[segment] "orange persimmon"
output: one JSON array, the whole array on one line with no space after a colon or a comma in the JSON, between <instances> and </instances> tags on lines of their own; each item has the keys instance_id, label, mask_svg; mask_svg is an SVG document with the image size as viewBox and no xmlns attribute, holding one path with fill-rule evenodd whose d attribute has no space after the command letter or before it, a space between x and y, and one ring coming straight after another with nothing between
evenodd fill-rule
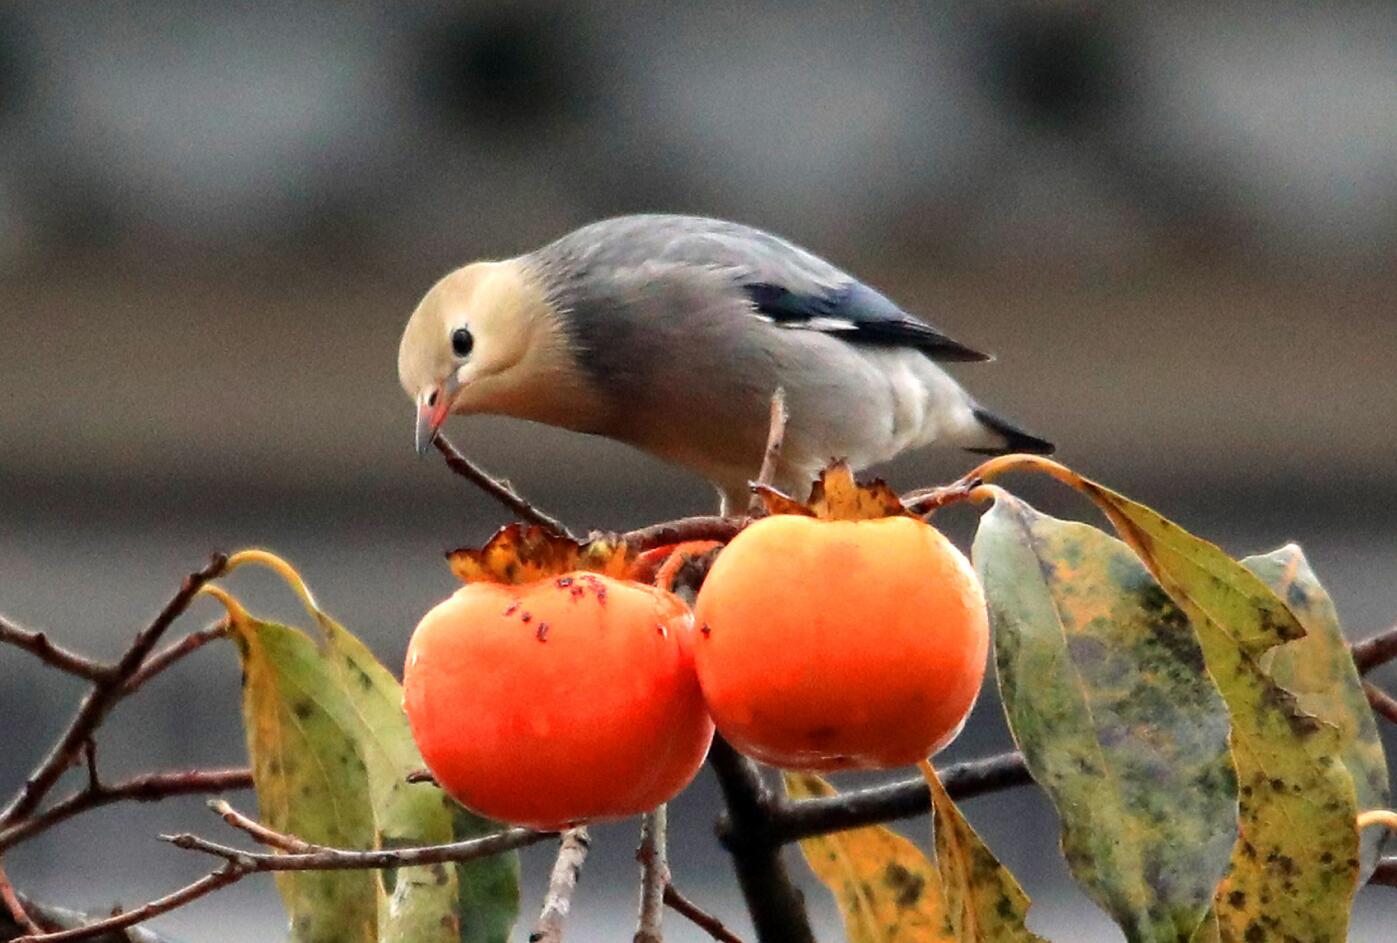
<instances>
[{"instance_id":1,"label":"orange persimmon","mask_svg":"<svg viewBox=\"0 0 1397 943\"><path fill-rule=\"evenodd\" d=\"M693 622L688 606L672 594L649 586L590 572L571 572L519 585L471 582L425 615L411 640L404 677L404 706L422 757L442 788L467 807L492 819L542 829L558 829L589 820L618 818L647 811L673 797L691 781L706 756L713 733L692 666Z\"/></svg>"},{"instance_id":2,"label":"orange persimmon","mask_svg":"<svg viewBox=\"0 0 1397 943\"><path fill-rule=\"evenodd\" d=\"M946 745L958 733L980 690L987 656L988 628L984 594L967 560L938 530L911 516L893 516L864 520L824 520L797 514L777 514L750 525L719 554L696 601L696 665L706 701L719 730L740 752L784 768L821 771L880 768L916 763Z\"/></svg>"}]
</instances>

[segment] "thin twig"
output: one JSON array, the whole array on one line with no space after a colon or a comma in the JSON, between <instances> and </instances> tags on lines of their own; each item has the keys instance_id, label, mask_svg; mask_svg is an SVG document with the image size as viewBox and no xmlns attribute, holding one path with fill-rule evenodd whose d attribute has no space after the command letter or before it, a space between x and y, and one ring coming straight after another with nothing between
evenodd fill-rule
<instances>
[{"instance_id":1,"label":"thin twig","mask_svg":"<svg viewBox=\"0 0 1397 943\"><path fill-rule=\"evenodd\" d=\"M672 909L709 934L712 938L720 943L744 943L741 939L726 928L722 921L702 909L680 892L670 883L664 888L664 902Z\"/></svg>"},{"instance_id":2,"label":"thin twig","mask_svg":"<svg viewBox=\"0 0 1397 943\"><path fill-rule=\"evenodd\" d=\"M142 665L123 685L121 693L123 697L131 694L176 662L192 653L211 641L224 637L229 633L229 622L225 619L221 619L215 623L205 628L191 633L151 656Z\"/></svg>"},{"instance_id":3,"label":"thin twig","mask_svg":"<svg viewBox=\"0 0 1397 943\"><path fill-rule=\"evenodd\" d=\"M720 736L716 736L709 757L725 799L731 835L742 835L742 841L727 844L739 883L758 938L763 943L814 943L814 936L805 910L803 897L792 881L780 854L780 845L769 840L767 832L770 821L781 813L783 804L765 786L755 763L738 753Z\"/></svg>"},{"instance_id":4,"label":"thin twig","mask_svg":"<svg viewBox=\"0 0 1397 943\"><path fill-rule=\"evenodd\" d=\"M711 516L696 516L653 525L628 532L622 535L622 539L638 553L657 548L691 541L710 540L726 542L732 539L748 522L742 518Z\"/></svg>"},{"instance_id":5,"label":"thin twig","mask_svg":"<svg viewBox=\"0 0 1397 943\"><path fill-rule=\"evenodd\" d=\"M1397 700L1371 682L1363 681L1363 688L1368 701L1372 709L1390 723L1397 724Z\"/></svg>"},{"instance_id":6,"label":"thin twig","mask_svg":"<svg viewBox=\"0 0 1397 943\"><path fill-rule=\"evenodd\" d=\"M636 855L641 868L641 880L637 930L633 938L634 943L662 943L662 923L664 907L664 891L671 881L667 855L667 807L663 804L644 816L641 842Z\"/></svg>"},{"instance_id":7,"label":"thin twig","mask_svg":"<svg viewBox=\"0 0 1397 943\"><path fill-rule=\"evenodd\" d=\"M242 814L224 800L214 799L208 802L210 808L232 827L243 831L260 843L290 853L303 854L325 850L325 846L309 843L297 837L275 831Z\"/></svg>"},{"instance_id":8,"label":"thin twig","mask_svg":"<svg viewBox=\"0 0 1397 943\"><path fill-rule=\"evenodd\" d=\"M9 879L2 862L0 865L0 899L17 925L27 934L38 934L43 932L43 928L38 925L31 916Z\"/></svg>"},{"instance_id":9,"label":"thin twig","mask_svg":"<svg viewBox=\"0 0 1397 943\"><path fill-rule=\"evenodd\" d=\"M44 632L26 630L0 615L0 643L9 644L29 652L51 667L90 681L96 681L105 677L111 670L108 666L59 646L49 640Z\"/></svg>"},{"instance_id":10,"label":"thin twig","mask_svg":"<svg viewBox=\"0 0 1397 943\"><path fill-rule=\"evenodd\" d=\"M78 758L84 742L89 739L121 695L123 686L137 671L168 628L184 611L201 587L224 572L228 560L224 554L216 553L205 566L185 579L180 588L161 610L150 624L139 632L119 661L100 679L95 681L63 734L47 756L31 774L0 817L0 827L11 825L33 812L62 775Z\"/></svg>"},{"instance_id":11,"label":"thin twig","mask_svg":"<svg viewBox=\"0 0 1397 943\"><path fill-rule=\"evenodd\" d=\"M530 845L548 838L554 834L521 828L513 828L479 838L445 844L381 850L351 850L328 848L306 853L250 852L204 839L188 833L159 836L177 847L216 856L250 873L263 872L350 870L377 870L440 863L456 863L475 860Z\"/></svg>"},{"instance_id":12,"label":"thin twig","mask_svg":"<svg viewBox=\"0 0 1397 943\"><path fill-rule=\"evenodd\" d=\"M0 852L70 818L91 809L121 801L151 802L182 795L215 793L250 788L252 784L251 773L245 768L175 771L144 774L109 785L100 783L95 790L88 786L56 803L35 816L23 820L0 832Z\"/></svg>"},{"instance_id":13,"label":"thin twig","mask_svg":"<svg viewBox=\"0 0 1397 943\"><path fill-rule=\"evenodd\" d=\"M789 416L786 405L785 388L778 387L771 398L768 435L759 474L754 484L770 487L772 485L779 465ZM763 504L760 495L754 491L749 501L748 512L752 517L762 510Z\"/></svg>"},{"instance_id":14,"label":"thin twig","mask_svg":"<svg viewBox=\"0 0 1397 943\"><path fill-rule=\"evenodd\" d=\"M544 527L566 537L573 538L572 534L561 522L540 510L521 495L506 481L492 476L463 455L439 432L433 442L451 470L469 481L521 519Z\"/></svg>"},{"instance_id":15,"label":"thin twig","mask_svg":"<svg viewBox=\"0 0 1397 943\"><path fill-rule=\"evenodd\" d=\"M563 834L558 854L551 872L545 901L534 929L528 938L529 943L561 943L563 924L570 910L572 897L590 847L590 838L585 826L569 830Z\"/></svg>"},{"instance_id":16,"label":"thin twig","mask_svg":"<svg viewBox=\"0 0 1397 943\"><path fill-rule=\"evenodd\" d=\"M16 938L12 943L64 943L91 938L132 926L178 908L212 892L236 882L251 872L230 864L170 894L136 908L76 928L49 933L30 934Z\"/></svg>"},{"instance_id":17,"label":"thin twig","mask_svg":"<svg viewBox=\"0 0 1397 943\"><path fill-rule=\"evenodd\" d=\"M1368 638L1352 644L1350 648L1354 662L1360 673L1363 674L1392 660L1397 657L1397 625Z\"/></svg>"}]
</instances>

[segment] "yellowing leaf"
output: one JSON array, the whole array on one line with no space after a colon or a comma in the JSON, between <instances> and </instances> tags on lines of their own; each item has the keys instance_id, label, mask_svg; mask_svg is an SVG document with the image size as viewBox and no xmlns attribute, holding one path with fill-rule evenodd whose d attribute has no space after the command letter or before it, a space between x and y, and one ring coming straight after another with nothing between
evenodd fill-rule
<instances>
[{"instance_id":1,"label":"yellowing leaf","mask_svg":"<svg viewBox=\"0 0 1397 943\"><path fill-rule=\"evenodd\" d=\"M921 768L931 791L936 866L942 881L942 893L950 936L958 943L1043 943L1042 939L1027 929L1024 923L1030 901L1014 877L1000 864L949 797L930 764L923 761Z\"/></svg>"},{"instance_id":2,"label":"yellowing leaf","mask_svg":"<svg viewBox=\"0 0 1397 943\"><path fill-rule=\"evenodd\" d=\"M838 461L825 468L814 484L808 504L803 504L768 486L757 486L755 490L769 514L796 514L830 520L861 521L909 514L898 495L880 479L865 483L857 482L847 462Z\"/></svg>"},{"instance_id":3,"label":"yellowing leaf","mask_svg":"<svg viewBox=\"0 0 1397 943\"><path fill-rule=\"evenodd\" d=\"M623 541L603 537L581 543L538 526L512 523L502 528L480 549L464 548L446 554L453 573L465 583L481 581L510 584L522 584L548 578L576 570L587 570L618 578L628 578L635 561L634 551Z\"/></svg>"},{"instance_id":4,"label":"yellowing leaf","mask_svg":"<svg viewBox=\"0 0 1397 943\"><path fill-rule=\"evenodd\" d=\"M1374 715L1362 688L1362 681L1345 642L1334 604L1314 573L1300 548L1292 544L1263 556L1254 556L1241 561L1275 591L1305 628L1306 636L1270 650L1262 662L1275 682L1295 695L1301 709L1337 727L1342 743L1342 759L1353 778L1359 810L1385 809L1391 804L1387 763ZM1374 869L1388 830L1368 829L1362 832L1359 883L1364 884Z\"/></svg>"},{"instance_id":5,"label":"yellowing leaf","mask_svg":"<svg viewBox=\"0 0 1397 943\"><path fill-rule=\"evenodd\" d=\"M243 666L243 712L260 820L273 829L314 843L349 848L372 848L374 829L368 798L367 773L352 736L335 720L349 708L314 641L293 628L244 618L234 621L233 634ZM376 878L370 871L278 872L274 875L290 921L291 939L297 943L371 943L377 939Z\"/></svg>"},{"instance_id":6,"label":"yellowing leaf","mask_svg":"<svg viewBox=\"0 0 1397 943\"><path fill-rule=\"evenodd\" d=\"M1208 669L1229 707L1232 725L1231 744L1240 790L1239 837L1228 874L1219 889L1214 904L1221 943L1255 943L1259 940L1301 940L1307 943L1341 943L1346 939L1349 909L1357 886L1359 839L1355 824L1357 808L1353 781L1341 760L1343 745L1338 730L1303 711L1294 696L1273 682L1261 665L1261 655L1278 645L1304 636L1304 630L1291 612L1258 577L1210 543L1196 538L1155 512L1093 482L1081 479L1078 485L1100 507L1195 626Z\"/></svg>"},{"instance_id":7,"label":"yellowing leaf","mask_svg":"<svg viewBox=\"0 0 1397 943\"><path fill-rule=\"evenodd\" d=\"M1085 524L1057 520L1000 491L991 510L982 517L972 553L986 592L994 635L998 679L1007 718L1033 777L1049 794L1061 818L1063 852L1076 880L1121 925L1128 940L1173 943L1188 940L1207 914L1237 836L1237 786L1228 744L1227 708L1204 669L1203 657L1191 625L1126 545Z\"/></svg>"},{"instance_id":8,"label":"yellowing leaf","mask_svg":"<svg viewBox=\"0 0 1397 943\"><path fill-rule=\"evenodd\" d=\"M832 892L844 918L847 943L956 943L956 938L949 933L941 897L940 878L932 864L912 842L883 826L871 826L803 839L798 843L812 871ZM831 796L838 792L828 782L813 774L788 772L784 776L788 794L797 799Z\"/></svg>"}]
</instances>

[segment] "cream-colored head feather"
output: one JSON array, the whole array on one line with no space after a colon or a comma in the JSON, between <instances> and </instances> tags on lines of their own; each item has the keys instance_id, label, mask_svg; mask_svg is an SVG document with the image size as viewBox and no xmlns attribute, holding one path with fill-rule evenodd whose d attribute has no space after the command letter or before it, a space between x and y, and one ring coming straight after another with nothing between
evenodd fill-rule
<instances>
[{"instance_id":1,"label":"cream-colored head feather","mask_svg":"<svg viewBox=\"0 0 1397 943\"><path fill-rule=\"evenodd\" d=\"M561 321L539 285L517 260L472 263L445 276L430 289L409 319L400 344L398 364L401 384L418 406L419 448L424 448L448 414L493 413L576 428L590 398L585 380L571 353Z\"/></svg>"}]
</instances>

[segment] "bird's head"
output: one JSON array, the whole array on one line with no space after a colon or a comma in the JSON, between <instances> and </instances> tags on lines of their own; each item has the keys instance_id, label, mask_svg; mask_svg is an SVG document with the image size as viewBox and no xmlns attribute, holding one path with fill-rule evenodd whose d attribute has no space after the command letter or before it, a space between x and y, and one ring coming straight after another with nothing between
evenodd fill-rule
<instances>
[{"instance_id":1,"label":"bird's head","mask_svg":"<svg viewBox=\"0 0 1397 943\"><path fill-rule=\"evenodd\" d=\"M416 446L420 454L428 449L439 428L451 413L497 413L534 419L535 400L548 394L540 388L567 367L566 349L558 319L538 285L516 261L472 263L445 276L430 289L409 319L400 344L398 363L400 382L416 405Z\"/></svg>"}]
</instances>

